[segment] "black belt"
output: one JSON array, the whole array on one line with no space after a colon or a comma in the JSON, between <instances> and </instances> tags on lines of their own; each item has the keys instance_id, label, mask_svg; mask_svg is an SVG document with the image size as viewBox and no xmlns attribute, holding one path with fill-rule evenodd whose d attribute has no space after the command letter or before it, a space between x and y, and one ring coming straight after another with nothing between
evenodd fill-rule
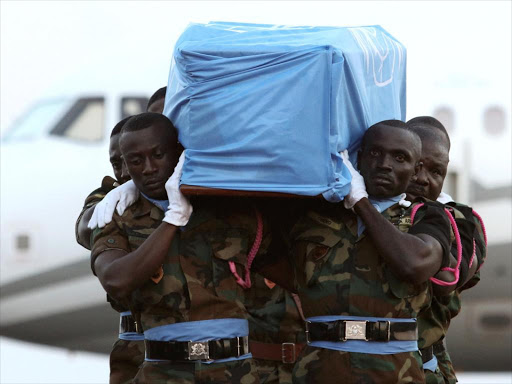
<instances>
[{"instance_id":1,"label":"black belt","mask_svg":"<svg viewBox=\"0 0 512 384\"><path fill-rule=\"evenodd\" d=\"M425 363L433 359L434 355L438 355L438 354L443 352L447 349L446 348L444 344L444 339L442 340L437 342L429 347L421 349L422 362Z\"/></svg>"},{"instance_id":2,"label":"black belt","mask_svg":"<svg viewBox=\"0 0 512 384\"><path fill-rule=\"evenodd\" d=\"M146 357L147 359L179 361L202 360L215 360L235 357L239 357L245 354L249 353L248 340L248 336L228 339L213 340L202 342L193 342L165 341L145 340Z\"/></svg>"},{"instance_id":3,"label":"black belt","mask_svg":"<svg viewBox=\"0 0 512 384\"><path fill-rule=\"evenodd\" d=\"M135 320L133 316L131 315L121 315L120 317L119 334L130 332L143 333L142 329L141 328Z\"/></svg>"},{"instance_id":4,"label":"black belt","mask_svg":"<svg viewBox=\"0 0 512 384\"><path fill-rule=\"evenodd\" d=\"M371 321L361 321L339 320L330 322L312 322L306 321L306 332L307 342L318 341L332 341L337 342L351 340L380 341L382 342L393 341L406 341L418 339L416 322Z\"/></svg>"}]
</instances>

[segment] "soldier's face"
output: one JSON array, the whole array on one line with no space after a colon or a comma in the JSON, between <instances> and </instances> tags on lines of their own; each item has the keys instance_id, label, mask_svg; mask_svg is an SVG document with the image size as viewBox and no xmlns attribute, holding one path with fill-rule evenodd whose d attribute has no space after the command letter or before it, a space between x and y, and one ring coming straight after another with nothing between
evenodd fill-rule
<instances>
[{"instance_id":1,"label":"soldier's face","mask_svg":"<svg viewBox=\"0 0 512 384\"><path fill-rule=\"evenodd\" d=\"M417 136L403 129L387 126L380 126L368 133L371 135L367 138L365 148L359 153L358 160L360 172L364 179L368 194L373 197L382 198L387 198L395 196L405 192L411 178L416 172L421 150L421 143Z\"/></svg>"},{"instance_id":2,"label":"soldier's face","mask_svg":"<svg viewBox=\"0 0 512 384\"><path fill-rule=\"evenodd\" d=\"M407 189L407 196L410 201L418 197L424 197L435 201L440 195L447 172L449 160L449 153L448 144L444 137L434 138L431 137L422 139L422 151L421 158L422 166L416 175L410 182Z\"/></svg>"},{"instance_id":3,"label":"soldier's face","mask_svg":"<svg viewBox=\"0 0 512 384\"><path fill-rule=\"evenodd\" d=\"M109 154L110 160L116 180L121 184L122 184L130 179L129 173L128 175L127 172L122 172L127 168L125 168L123 159L121 153L119 142L120 134L110 137Z\"/></svg>"},{"instance_id":4,"label":"soldier's face","mask_svg":"<svg viewBox=\"0 0 512 384\"><path fill-rule=\"evenodd\" d=\"M167 200L167 195L165 188L165 183L172 174L177 163L178 158L175 143L168 139L166 128L159 125L155 125L138 131L122 133L121 143L121 151L126 164L127 170L138 189L148 197L161 200Z\"/></svg>"}]
</instances>

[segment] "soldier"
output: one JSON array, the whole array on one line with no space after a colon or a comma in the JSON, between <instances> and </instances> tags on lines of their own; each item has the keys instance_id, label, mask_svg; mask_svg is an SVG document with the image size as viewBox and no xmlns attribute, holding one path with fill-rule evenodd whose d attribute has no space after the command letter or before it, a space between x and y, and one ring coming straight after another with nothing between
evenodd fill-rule
<instances>
[{"instance_id":1,"label":"soldier","mask_svg":"<svg viewBox=\"0 0 512 384\"><path fill-rule=\"evenodd\" d=\"M251 275L252 286L245 290L245 305L249 315L249 348L257 365L260 382L267 384L291 384L294 364L305 345L304 320L298 296L268 279L262 276L261 267L265 261L261 254L254 262ZM281 231L286 225L283 218L285 212L282 208L285 202L280 199L258 199L253 202L258 205L272 227L272 239L282 239ZM286 250L276 249L270 245L267 252L269 256L286 252Z\"/></svg>"},{"instance_id":2,"label":"soldier","mask_svg":"<svg viewBox=\"0 0 512 384\"><path fill-rule=\"evenodd\" d=\"M107 294L107 300L115 310L120 313L119 337L114 343L110 356L110 384L130 383L144 360L144 351L143 334L136 331L134 320L129 310L113 300ZM104 198L106 194L116 187L131 179L125 169L119 146L120 131L131 115L118 122L111 133L109 151L110 160L116 180L108 176L104 177L101 187L92 192L86 199L82 211L79 215L75 227L76 241L86 249L91 250L90 240L92 231L88 227L96 205ZM161 114L163 110L163 101L165 97L166 86L157 90L148 101L147 109Z\"/></svg>"},{"instance_id":3,"label":"soldier","mask_svg":"<svg viewBox=\"0 0 512 384\"><path fill-rule=\"evenodd\" d=\"M111 384L124 383L129 383L133 379L144 359L144 353L143 334L136 332L134 320L127 308L124 307L107 296L107 300L116 311L120 313L120 317L119 338L114 342L110 356L110 377L109 381ZM109 150L110 160L116 180L108 176L104 177L101 187L92 192L86 199L82 211L79 216L75 227L76 237L78 243L87 249L91 249L90 239L91 231L87 226L93 212L96 204L103 199L108 192L129 180L129 176L124 170L119 144L120 132L123 126L129 118L129 116L116 124L111 134Z\"/></svg>"},{"instance_id":4,"label":"soldier","mask_svg":"<svg viewBox=\"0 0 512 384\"><path fill-rule=\"evenodd\" d=\"M440 205L426 202L419 210L403 201L405 188L420 166L421 144L419 137L408 129L402 121L383 121L369 128L364 137L358 159L361 175L353 169L345 154L344 159L352 174L351 191L344 201L345 209L340 205L312 203L304 215L298 220L291 231L292 251L298 291L306 318L308 343L293 371L294 383L356 383L419 383L425 380L418 346L416 316L430 304L429 278L449 263L450 235L450 224ZM411 215L416 215L412 226Z\"/></svg>"},{"instance_id":5,"label":"soldier","mask_svg":"<svg viewBox=\"0 0 512 384\"><path fill-rule=\"evenodd\" d=\"M129 120L124 127L120 143L129 174L142 196L121 215L115 214L112 221L103 228L95 230L91 261L93 269L106 291L119 301L128 302L133 312L137 313L145 333L146 359L133 382L140 383L258 383L257 375L248 351L248 329L247 316L243 303L243 289L232 274L246 269L249 248L254 251L254 256L268 244L264 221L241 201L195 201L195 212L189 219L191 207L179 191L180 167L184 159L183 155L175 173L170 177L178 155L176 133L170 121L162 115L146 113Z\"/></svg>"},{"instance_id":6,"label":"soldier","mask_svg":"<svg viewBox=\"0 0 512 384\"><path fill-rule=\"evenodd\" d=\"M444 194L440 199L446 203L455 216L462 243L462 257L460 265L460 273L457 284L447 285L452 289L446 290L434 289L435 296L429 309L421 314L418 319L419 335L419 345L421 349L427 383L456 383L457 379L450 357L445 345L444 341L451 319L457 315L461 308L460 292L473 286L481 279L477 271L482 264L486 254L486 248L483 224L470 207L456 203L448 196ZM440 197L449 162L450 139L443 125L435 117L421 116L407 121L409 128L418 134L422 141L422 152L421 161L423 165L420 171L411 182L407 190L407 195L410 200L419 197L425 197L433 201ZM451 282L455 279L452 275L438 276L442 281ZM452 254L456 254L457 249L453 247Z\"/></svg>"},{"instance_id":7,"label":"soldier","mask_svg":"<svg viewBox=\"0 0 512 384\"><path fill-rule=\"evenodd\" d=\"M102 183L102 187L92 192L86 199L84 207L77 220L75 230L77 242L90 251L91 248L90 242L91 230L88 225L94 212L94 208L98 202L102 201L106 194L116 187L131 179L123 166L123 162L119 146L119 134L124 124L131 116L128 116L119 122L112 131L110 139L109 152L110 160L116 180L113 180L109 177L105 177ZM162 113L163 111L165 96L167 87L162 87L153 94L148 101L146 112Z\"/></svg>"},{"instance_id":8,"label":"soldier","mask_svg":"<svg viewBox=\"0 0 512 384\"><path fill-rule=\"evenodd\" d=\"M103 179L102 186L89 194L86 199L82 210L77 220L75 228L75 233L77 242L84 247L89 250L91 249L90 240L91 231L87 226L94 211L94 206L105 197L106 194L116 187L130 179L129 175L125 172L123 174L123 162L119 146L119 134L123 126L130 117L127 117L116 124L113 129L110 136L109 153L110 162L116 179L115 180L108 176Z\"/></svg>"}]
</instances>

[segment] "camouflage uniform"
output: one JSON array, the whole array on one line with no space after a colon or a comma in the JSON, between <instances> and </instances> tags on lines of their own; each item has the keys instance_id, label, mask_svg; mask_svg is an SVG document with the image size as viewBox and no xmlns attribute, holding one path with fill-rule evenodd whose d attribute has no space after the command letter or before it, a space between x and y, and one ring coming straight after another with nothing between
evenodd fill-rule
<instances>
[{"instance_id":1,"label":"camouflage uniform","mask_svg":"<svg viewBox=\"0 0 512 384\"><path fill-rule=\"evenodd\" d=\"M379 255L370 237L364 233L357 235L357 216L340 205L322 205L308 211L297 223L291 232L298 290L306 317L335 315L412 319L430 303L431 291L428 282L414 285L399 280ZM293 372L293 383L419 383L425 380L419 351L385 354L358 353L332 350L307 346ZM429 234L439 240L444 252L443 266L449 263L449 223L441 209L433 204L424 207L417 212L414 225L411 226L410 216L411 208L406 209L396 204L381 213L402 232Z\"/></svg>"},{"instance_id":2,"label":"camouflage uniform","mask_svg":"<svg viewBox=\"0 0 512 384\"><path fill-rule=\"evenodd\" d=\"M144 359L144 344L143 340L129 340L117 339L114 343L110 355L110 374L109 383L114 384L120 384L131 383ZM80 239L78 231L78 225L86 211L102 200L109 191L115 188L119 184L112 178L107 176L103 178L102 186L89 194L86 199L82 210L76 222L75 229L76 239L79 244L90 250L90 239ZM129 310L110 299L107 299L115 311L122 312Z\"/></svg>"},{"instance_id":3,"label":"camouflage uniform","mask_svg":"<svg viewBox=\"0 0 512 384\"><path fill-rule=\"evenodd\" d=\"M90 239L80 239L78 230L79 224L85 212L90 208L94 206L104 198L107 193L113 189L118 185L117 181L109 176L105 176L102 181L102 184L100 188L98 188L92 192L86 197L83 208L78 217L75 226L75 234L77 243L89 250L91 249Z\"/></svg>"},{"instance_id":4,"label":"camouflage uniform","mask_svg":"<svg viewBox=\"0 0 512 384\"><path fill-rule=\"evenodd\" d=\"M145 331L155 327L182 322L215 319L236 318L246 318L243 289L237 284L228 266L228 261L234 261L240 274L246 266L248 250L255 236L256 222L253 211L247 207L239 207L235 204L202 204L193 202L194 212L188 224L175 238L162 266L163 276L160 280L151 280L133 293L131 301L132 312L140 314L142 326ZM252 358L221 363L205 364L198 362L155 362L145 361L135 379L136 383L259 383ZM116 213L112 222L102 230L95 232L95 240L92 256L93 261L98 254L107 249L122 249L128 252L137 248L161 223L164 213L146 199L141 198L120 217ZM269 240L265 234L260 249L264 250Z\"/></svg>"},{"instance_id":5,"label":"camouflage uniform","mask_svg":"<svg viewBox=\"0 0 512 384\"><path fill-rule=\"evenodd\" d=\"M462 291L470 288L477 284L480 279L480 272L478 271L466 282L470 260L474 251L480 268L486 256L486 247L482 228L478 219L474 216L470 207L456 203L451 203L447 205L453 208L453 215L456 220L461 237L463 252L460 281L455 290L446 296L434 296L430 307L418 317L419 337L419 345L421 349L433 347L435 356L438 362L438 366L435 372L425 369L426 382L430 384L443 383L457 383L457 378L449 354L444 345L444 340L452 318L456 316L461 310L461 300L460 295ZM454 245L451 252L455 255L457 251ZM475 242L475 248L473 248L473 238Z\"/></svg>"},{"instance_id":6,"label":"camouflage uniform","mask_svg":"<svg viewBox=\"0 0 512 384\"><path fill-rule=\"evenodd\" d=\"M114 342L112 350L110 354L110 374L109 383L118 383L123 384L132 383L139 369L144 360L144 355L145 349L143 340L127 340L119 339Z\"/></svg>"},{"instance_id":7,"label":"camouflage uniform","mask_svg":"<svg viewBox=\"0 0 512 384\"><path fill-rule=\"evenodd\" d=\"M249 316L250 340L262 343L274 344L291 343L301 345L305 344L304 324L292 295L284 289L254 272L251 277L252 287L246 291L245 302ZM261 384L292 384L292 371L294 364L277 361L258 359L254 354ZM290 345L286 347L295 348Z\"/></svg>"}]
</instances>

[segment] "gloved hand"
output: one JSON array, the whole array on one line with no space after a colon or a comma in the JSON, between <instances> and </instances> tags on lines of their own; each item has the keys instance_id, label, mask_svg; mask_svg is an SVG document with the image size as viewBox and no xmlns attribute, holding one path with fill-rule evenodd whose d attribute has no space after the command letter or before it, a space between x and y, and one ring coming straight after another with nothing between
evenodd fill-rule
<instances>
[{"instance_id":1,"label":"gloved hand","mask_svg":"<svg viewBox=\"0 0 512 384\"><path fill-rule=\"evenodd\" d=\"M352 164L349 159L348 151L346 150L341 153L343 161L345 165L348 169L352 177L350 193L344 198L344 204L345 208L350 209L360 200L368 196L363 178L357 170L355 170Z\"/></svg>"},{"instance_id":2,"label":"gloved hand","mask_svg":"<svg viewBox=\"0 0 512 384\"><path fill-rule=\"evenodd\" d=\"M183 151L173 173L166 183L165 186L169 201L169 206L165 214L163 221L176 226L185 226L188 222L193 210L193 209L187 198L179 191L179 183L181 178L182 170L185 159L185 151Z\"/></svg>"},{"instance_id":3,"label":"gloved hand","mask_svg":"<svg viewBox=\"0 0 512 384\"><path fill-rule=\"evenodd\" d=\"M400 195L400 198L399 205L406 208L410 207L412 204L411 202L407 200L406 195L405 193L404 193Z\"/></svg>"},{"instance_id":4,"label":"gloved hand","mask_svg":"<svg viewBox=\"0 0 512 384\"><path fill-rule=\"evenodd\" d=\"M121 216L125 210L137 200L139 196L139 192L132 180L130 180L125 183L117 187L111 191L96 205L90 221L89 220L88 228L93 229L97 227L102 229L107 224L111 222L115 210L117 205L117 211Z\"/></svg>"}]
</instances>

